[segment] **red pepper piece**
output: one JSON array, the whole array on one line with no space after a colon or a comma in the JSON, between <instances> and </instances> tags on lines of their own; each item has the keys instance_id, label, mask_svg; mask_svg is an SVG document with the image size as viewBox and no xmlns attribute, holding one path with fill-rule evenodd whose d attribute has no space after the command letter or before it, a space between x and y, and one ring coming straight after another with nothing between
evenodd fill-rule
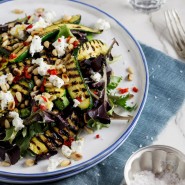
<instances>
[{"instance_id":1,"label":"red pepper piece","mask_svg":"<svg viewBox=\"0 0 185 185\"><path fill-rule=\"evenodd\" d=\"M129 90L129 88L119 88L117 89L121 95L122 94L123 94L128 92Z\"/></svg>"},{"instance_id":2,"label":"red pepper piece","mask_svg":"<svg viewBox=\"0 0 185 185\"><path fill-rule=\"evenodd\" d=\"M27 30L32 28L34 26L31 24L27 26L26 29Z\"/></svg>"},{"instance_id":3,"label":"red pepper piece","mask_svg":"<svg viewBox=\"0 0 185 185\"><path fill-rule=\"evenodd\" d=\"M139 91L137 87L134 87L132 88L133 92L137 93Z\"/></svg>"},{"instance_id":4,"label":"red pepper piece","mask_svg":"<svg viewBox=\"0 0 185 185\"><path fill-rule=\"evenodd\" d=\"M51 75L57 75L57 70L55 69L48 69L48 71L47 72Z\"/></svg>"},{"instance_id":5,"label":"red pepper piece","mask_svg":"<svg viewBox=\"0 0 185 185\"><path fill-rule=\"evenodd\" d=\"M46 78L44 78L42 83L40 87L40 91L43 92L45 91Z\"/></svg>"},{"instance_id":6,"label":"red pepper piece","mask_svg":"<svg viewBox=\"0 0 185 185\"><path fill-rule=\"evenodd\" d=\"M29 44L29 42L23 42L24 47L25 46L28 46Z\"/></svg>"},{"instance_id":7,"label":"red pepper piece","mask_svg":"<svg viewBox=\"0 0 185 185\"><path fill-rule=\"evenodd\" d=\"M17 83L17 82L24 77L21 76L15 76L13 80L13 83Z\"/></svg>"},{"instance_id":8,"label":"red pepper piece","mask_svg":"<svg viewBox=\"0 0 185 185\"><path fill-rule=\"evenodd\" d=\"M71 147L71 145L74 140L74 138L73 137L69 137L69 139L65 141L64 140L64 145L69 146L67 147Z\"/></svg>"},{"instance_id":9,"label":"red pepper piece","mask_svg":"<svg viewBox=\"0 0 185 185\"><path fill-rule=\"evenodd\" d=\"M30 79L31 79L31 74L29 74L28 70L28 66L25 66L23 71L24 73L25 78Z\"/></svg>"},{"instance_id":10,"label":"red pepper piece","mask_svg":"<svg viewBox=\"0 0 185 185\"><path fill-rule=\"evenodd\" d=\"M14 53L11 53L9 57L11 59L13 59L17 57L18 56Z\"/></svg>"},{"instance_id":11,"label":"red pepper piece","mask_svg":"<svg viewBox=\"0 0 185 185\"><path fill-rule=\"evenodd\" d=\"M100 136L98 133L96 136L97 139L101 137Z\"/></svg>"},{"instance_id":12,"label":"red pepper piece","mask_svg":"<svg viewBox=\"0 0 185 185\"><path fill-rule=\"evenodd\" d=\"M76 99L80 102L82 102L82 101L81 97L77 97Z\"/></svg>"},{"instance_id":13,"label":"red pepper piece","mask_svg":"<svg viewBox=\"0 0 185 185\"><path fill-rule=\"evenodd\" d=\"M48 101L46 97L45 96L41 96L44 101L47 102Z\"/></svg>"},{"instance_id":14,"label":"red pepper piece","mask_svg":"<svg viewBox=\"0 0 185 185\"><path fill-rule=\"evenodd\" d=\"M37 106L33 106L32 109L33 112L36 112L39 108Z\"/></svg>"},{"instance_id":15,"label":"red pepper piece","mask_svg":"<svg viewBox=\"0 0 185 185\"><path fill-rule=\"evenodd\" d=\"M43 109L43 111L47 109L45 105L41 105L39 106L42 111Z\"/></svg>"},{"instance_id":16,"label":"red pepper piece","mask_svg":"<svg viewBox=\"0 0 185 185\"><path fill-rule=\"evenodd\" d=\"M73 44L74 48L78 47L79 43L80 42L76 40L76 41L73 42Z\"/></svg>"},{"instance_id":17,"label":"red pepper piece","mask_svg":"<svg viewBox=\"0 0 185 185\"><path fill-rule=\"evenodd\" d=\"M32 17L30 16L31 15L27 16L28 20Z\"/></svg>"},{"instance_id":18,"label":"red pepper piece","mask_svg":"<svg viewBox=\"0 0 185 185\"><path fill-rule=\"evenodd\" d=\"M61 42L61 40L62 39L58 38L58 42Z\"/></svg>"}]
</instances>

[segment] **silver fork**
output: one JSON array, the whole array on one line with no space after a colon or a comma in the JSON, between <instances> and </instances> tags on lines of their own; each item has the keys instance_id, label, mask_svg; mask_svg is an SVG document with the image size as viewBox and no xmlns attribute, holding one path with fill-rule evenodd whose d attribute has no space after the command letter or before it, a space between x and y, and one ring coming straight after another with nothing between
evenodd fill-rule
<instances>
[{"instance_id":1,"label":"silver fork","mask_svg":"<svg viewBox=\"0 0 185 185\"><path fill-rule=\"evenodd\" d=\"M167 10L169 11L165 11L165 15L166 23L170 33L173 43L174 46L177 52L181 57L185 58L185 30L181 20L176 10Z\"/></svg>"}]
</instances>

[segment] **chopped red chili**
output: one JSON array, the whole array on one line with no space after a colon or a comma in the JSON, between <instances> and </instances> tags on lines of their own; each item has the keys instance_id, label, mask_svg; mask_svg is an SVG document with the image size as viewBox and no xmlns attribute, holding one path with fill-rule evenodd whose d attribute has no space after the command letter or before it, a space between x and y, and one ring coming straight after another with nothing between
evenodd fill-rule
<instances>
[{"instance_id":1,"label":"chopped red chili","mask_svg":"<svg viewBox=\"0 0 185 185\"><path fill-rule=\"evenodd\" d=\"M11 53L9 57L11 59L13 59L17 57L18 56L14 53Z\"/></svg>"},{"instance_id":2,"label":"chopped red chili","mask_svg":"<svg viewBox=\"0 0 185 185\"><path fill-rule=\"evenodd\" d=\"M23 78L23 76L15 76L13 80L13 83L17 83L19 80Z\"/></svg>"},{"instance_id":3,"label":"chopped red chili","mask_svg":"<svg viewBox=\"0 0 185 185\"><path fill-rule=\"evenodd\" d=\"M48 71L47 72L51 75L57 75L57 70L55 69L48 69Z\"/></svg>"},{"instance_id":4,"label":"chopped red chili","mask_svg":"<svg viewBox=\"0 0 185 185\"><path fill-rule=\"evenodd\" d=\"M61 42L61 40L62 39L58 38L58 42Z\"/></svg>"},{"instance_id":5,"label":"chopped red chili","mask_svg":"<svg viewBox=\"0 0 185 185\"><path fill-rule=\"evenodd\" d=\"M96 95L98 95L98 91L96 91L92 92Z\"/></svg>"},{"instance_id":6,"label":"chopped red chili","mask_svg":"<svg viewBox=\"0 0 185 185\"><path fill-rule=\"evenodd\" d=\"M29 74L28 70L28 66L25 66L23 71L24 73L25 78L30 79L31 79L31 74Z\"/></svg>"},{"instance_id":7,"label":"chopped red chili","mask_svg":"<svg viewBox=\"0 0 185 185\"><path fill-rule=\"evenodd\" d=\"M45 96L41 96L44 101L47 102L48 101L46 97Z\"/></svg>"},{"instance_id":8,"label":"chopped red chili","mask_svg":"<svg viewBox=\"0 0 185 185\"><path fill-rule=\"evenodd\" d=\"M27 29L25 30L30 29L34 26L31 24L27 26L26 28Z\"/></svg>"},{"instance_id":9,"label":"chopped red chili","mask_svg":"<svg viewBox=\"0 0 185 185\"><path fill-rule=\"evenodd\" d=\"M133 92L137 93L139 91L137 87L134 87L132 88Z\"/></svg>"},{"instance_id":10,"label":"chopped red chili","mask_svg":"<svg viewBox=\"0 0 185 185\"><path fill-rule=\"evenodd\" d=\"M19 102L18 101L15 95L14 97L15 105L18 105Z\"/></svg>"},{"instance_id":11,"label":"chopped red chili","mask_svg":"<svg viewBox=\"0 0 185 185\"><path fill-rule=\"evenodd\" d=\"M121 95L122 94L123 94L128 92L129 90L129 88L119 88L117 89Z\"/></svg>"},{"instance_id":12,"label":"chopped red chili","mask_svg":"<svg viewBox=\"0 0 185 185\"><path fill-rule=\"evenodd\" d=\"M98 133L96 136L97 139L101 137L100 136Z\"/></svg>"},{"instance_id":13,"label":"chopped red chili","mask_svg":"<svg viewBox=\"0 0 185 185\"><path fill-rule=\"evenodd\" d=\"M24 47L25 46L28 46L29 44L29 42L23 42Z\"/></svg>"},{"instance_id":14,"label":"chopped red chili","mask_svg":"<svg viewBox=\"0 0 185 185\"><path fill-rule=\"evenodd\" d=\"M77 97L76 99L80 102L82 102L82 101L81 97Z\"/></svg>"},{"instance_id":15,"label":"chopped red chili","mask_svg":"<svg viewBox=\"0 0 185 185\"><path fill-rule=\"evenodd\" d=\"M39 108L37 106L33 106L32 109L33 112L36 112Z\"/></svg>"},{"instance_id":16,"label":"chopped red chili","mask_svg":"<svg viewBox=\"0 0 185 185\"><path fill-rule=\"evenodd\" d=\"M43 92L45 91L46 78L44 78L42 83L40 87L40 91Z\"/></svg>"},{"instance_id":17,"label":"chopped red chili","mask_svg":"<svg viewBox=\"0 0 185 185\"><path fill-rule=\"evenodd\" d=\"M74 138L73 137L69 137L69 139L65 141L64 140L64 145L69 146L67 147L71 147L71 145L74 140Z\"/></svg>"},{"instance_id":18,"label":"chopped red chili","mask_svg":"<svg viewBox=\"0 0 185 185\"><path fill-rule=\"evenodd\" d=\"M43 105L38 106L40 107L40 109L44 111L45 109L46 111L46 107L47 106Z\"/></svg>"},{"instance_id":19,"label":"chopped red chili","mask_svg":"<svg viewBox=\"0 0 185 185\"><path fill-rule=\"evenodd\" d=\"M27 16L28 20L32 17L30 16L31 15Z\"/></svg>"},{"instance_id":20,"label":"chopped red chili","mask_svg":"<svg viewBox=\"0 0 185 185\"><path fill-rule=\"evenodd\" d=\"M73 45L75 49L79 44L79 40L78 42L77 40L73 42Z\"/></svg>"}]
</instances>

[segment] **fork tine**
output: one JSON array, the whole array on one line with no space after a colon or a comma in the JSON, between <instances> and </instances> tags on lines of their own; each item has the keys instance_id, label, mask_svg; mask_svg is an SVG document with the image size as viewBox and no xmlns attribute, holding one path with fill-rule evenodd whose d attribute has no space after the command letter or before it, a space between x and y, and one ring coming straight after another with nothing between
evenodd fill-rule
<instances>
[{"instance_id":1,"label":"fork tine","mask_svg":"<svg viewBox=\"0 0 185 185\"><path fill-rule=\"evenodd\" d=\"M180 25L179 19L180 19L177 13L178 12L171 11L173 13L170 13L170 11L167 11L166 13L165 11L165 16L167 25L172 39L173 41L173 43L177 51L182 51L185 46L184 35L182 35L182 31L184 34L184 29L181 28L183 28L182 23Z\"/></svg>"}]
</instances>

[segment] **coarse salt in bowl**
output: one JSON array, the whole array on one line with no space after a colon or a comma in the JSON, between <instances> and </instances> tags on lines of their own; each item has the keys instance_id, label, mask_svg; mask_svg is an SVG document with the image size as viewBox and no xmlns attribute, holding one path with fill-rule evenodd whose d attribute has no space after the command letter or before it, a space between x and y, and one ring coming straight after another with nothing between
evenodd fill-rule
<instances>
[{"instance_id":1,"label":"coarse salt in bowl","mask_svg":"<svg viewBox=\"0 0 185 185\"><path fill-rule=\"evenodd\" d=\"M185 185L185 155L181 152L172 147L161 145L152 145L140 149L130 156L125 166L124 172L125 180L127 185L136 185L134 184L141 185Z\"/></svg>"}]
</instances>

